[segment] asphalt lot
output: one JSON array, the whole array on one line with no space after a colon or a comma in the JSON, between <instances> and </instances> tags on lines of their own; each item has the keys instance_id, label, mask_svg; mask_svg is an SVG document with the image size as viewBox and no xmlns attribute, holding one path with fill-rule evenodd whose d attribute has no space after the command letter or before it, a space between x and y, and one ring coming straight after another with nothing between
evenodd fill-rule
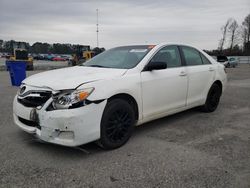
<instances>
[{"instance_id":1,"label":"asphalt lot","mask_svg":"<svg viewBox=\"0 0 250 188\"><path fill-rule=\"evenodd\" d=\"M118 149L110 151L104 151L92 143L85 145L80 148L69 148L48 144L40 143L14 125L12 118L12 101L18 87L11 87L7 71L0 72L0 154L0 187L186 187L227 187L250 187L250 66L246 64L234 69L227 69L229 82L217 111L209 114L200 112L194 109L183 112L175 115L151 122L137 128L129 142L124 146Z\"/></svg>"}]
</instances>

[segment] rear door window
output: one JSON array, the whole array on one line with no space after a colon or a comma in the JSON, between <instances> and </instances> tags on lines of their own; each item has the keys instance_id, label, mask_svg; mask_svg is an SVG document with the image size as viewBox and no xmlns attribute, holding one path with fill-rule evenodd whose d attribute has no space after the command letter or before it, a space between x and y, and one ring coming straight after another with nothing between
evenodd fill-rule
<instances>
[{"instance_id":1,"label":"rear door window","mask_svg":"<svg viewBox=\"0 0 250 188\"><path fill-rule=\"evenodd\" d=\"M181 48L186 62L187 66L202 65L203 64L200 54L200 52L195 49L190 47L182 46Z\"/></svg>"}]
</instances>

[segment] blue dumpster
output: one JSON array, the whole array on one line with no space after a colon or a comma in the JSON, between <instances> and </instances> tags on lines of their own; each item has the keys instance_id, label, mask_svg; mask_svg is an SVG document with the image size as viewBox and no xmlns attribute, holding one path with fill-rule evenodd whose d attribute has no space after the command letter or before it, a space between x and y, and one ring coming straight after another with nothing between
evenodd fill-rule
<instances>
[{"instance_id":1,"label":"blue dumpster","mask_svg":"<svg viewBox=\"0 0 250 188\"><path fill-rule=\"evenodd\" d=\"M7 71L8 69L11 81L12 86L20 86L22 81L26 78L26 62L24 61L15 61L7 60L6 63Z\"/></svg>"}]
</instances>

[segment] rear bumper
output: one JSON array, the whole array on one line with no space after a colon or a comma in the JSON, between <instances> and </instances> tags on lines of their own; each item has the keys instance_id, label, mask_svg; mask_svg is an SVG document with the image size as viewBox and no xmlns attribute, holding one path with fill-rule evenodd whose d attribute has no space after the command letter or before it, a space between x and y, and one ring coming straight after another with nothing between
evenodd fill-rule
<instances>
[{"instance_id":1,"label":"rear bumper","mask_svg":"<svg viewBox=\"0 0 250 188\"><path fill-rule=\"evenodd\" d=\"M97 105L93 103L79 108L49 111L45 110L50 103L52 99L49 99L41 109L28 108L21 104L17 100L16 96L13 103L13 112L14 120L15 124L23 130L31 134L33 134L40 139L46 142L67 146L77 146L91 142L100 139L100 128L101 118L107 101L105 100ZM32 111L35 111L37 115L37 122L38 126L27 125L22 119L32 122L32 117L31 115Z\"/></svg>"}]
</instances>

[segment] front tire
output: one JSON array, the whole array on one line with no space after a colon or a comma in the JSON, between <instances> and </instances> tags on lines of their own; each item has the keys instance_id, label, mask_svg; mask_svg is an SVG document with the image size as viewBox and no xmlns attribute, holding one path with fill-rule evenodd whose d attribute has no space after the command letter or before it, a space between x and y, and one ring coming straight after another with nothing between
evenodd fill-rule
<instances>
[{"instance_id":1,"label":"front tire","mask_svg":"<svg viewBox=\"0 0 250 188\"><path fill-rule=\"evenodd\" d=\"M129 103L122 99L114 99L110 101L109 101L106 106L102 117L101 124L101 137L98 143L102 148L107 149L114 149L119 147L125 144L129 139L133 131L135 123L135 115L134 111L132 107Z\"/></svg>"},{"instance_id":2,"label":"front tire","mask_svg":"<svg viewBox=\"0 0 250 188\"><path fill-rule=\"evenodd\" d=\"M202 111L205 112L211 112L215 111L219 103L221 95L221 89L219 85L215 83L211 86L211 87L208 93L207 98L205 103L201 108Z\"/></svg>"}]
</instances>

